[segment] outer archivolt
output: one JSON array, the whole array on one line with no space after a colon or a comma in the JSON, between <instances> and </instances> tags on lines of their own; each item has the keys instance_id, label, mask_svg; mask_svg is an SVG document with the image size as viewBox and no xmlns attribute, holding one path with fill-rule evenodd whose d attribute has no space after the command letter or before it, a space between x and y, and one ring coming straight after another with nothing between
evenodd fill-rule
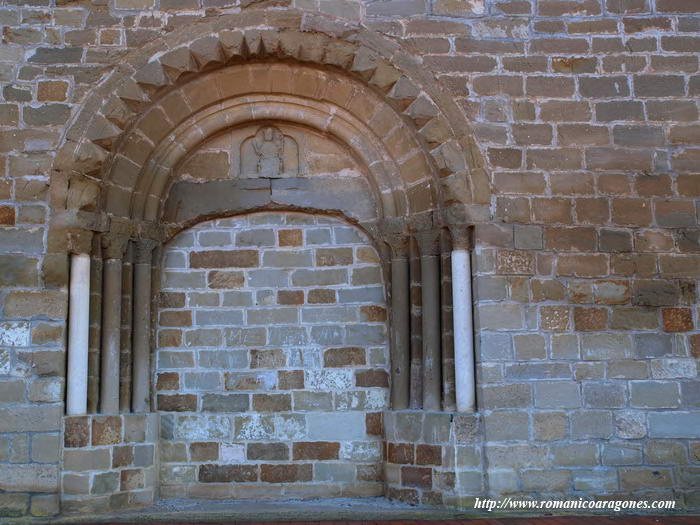
<instances>
[{"instance_id":1,"label":"outer archivolt","mask_svg":"<svg viewBox=\"0 0 700 525\"><path fill-rule=\"evenodd\" d=\"M184 119L156 144L135 182L131 207L131 218L153 221L159 220L160 208L169 186L173 171L184 157L207 138L226 129L258 121L286 121L307 126L328 134L348 148L366 171L383 207L384 216L402 216L417 211L407 197L409 188L418 184L429 185L431 195L437 194L436 174L418 141L406 130L403 121L395 114L388 135L380 136L365 122L348 110L328 100L315 100L296 94L269 94L253 93L216 101ZM370 115L387 115L386 104L358 85L351 97L361 97L364 103L375 108ZM327 84L331 81L328 73L306 67L296 68L284 66L290 75L309 74L319 77L317 82ZM270 68L269 63L234 67L239 70L235 77L243 81L255 77L253 69ZM120 162L114 162L108 180L122 180L116 172L120 167ZM117 210L108 193L106 210ZM129 160L125 152L118 152L114 160ZM232 77L233 71L225 70L211 74ZM131 191L122 186L121 190Z\"/></svg>"}]
</instances>

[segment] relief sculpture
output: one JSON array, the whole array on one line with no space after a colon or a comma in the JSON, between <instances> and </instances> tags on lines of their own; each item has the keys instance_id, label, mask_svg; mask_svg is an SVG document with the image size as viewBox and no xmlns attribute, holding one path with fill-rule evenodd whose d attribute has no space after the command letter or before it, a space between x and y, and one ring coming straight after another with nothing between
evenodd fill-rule
<instances>
[{"instance_id":1,"label":"relief sculpture","mask_svg":"<svg viewBox=\"0 0 700 525\"><path fill-rule=\"evenodd\" d=\"M262 126L254 135L244 140L241 145L241 177L246 178L282 178L295 177L299 175L299 158L298 145L292 137L285 135L277 128L273 126Z\"/></svg>"}]
</instances>

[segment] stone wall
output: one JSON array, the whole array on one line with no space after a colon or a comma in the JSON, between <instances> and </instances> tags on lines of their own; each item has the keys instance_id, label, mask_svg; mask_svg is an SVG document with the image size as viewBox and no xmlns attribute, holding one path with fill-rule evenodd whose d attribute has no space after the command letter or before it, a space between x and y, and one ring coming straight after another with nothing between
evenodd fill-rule
<instances>
[{"instance_id":1,"label":"stone wall","mask_svg":"<svg viewBox=\"0 0 700 525\"><path fill-rule=\"evenodd\" d=\"M697 164L700 157L698 116L700 7L696 0L473 0L293 1L289 5L306 10L306 33L351 34L359 23L409 52L427 77L433 77L469 120L475 158L481 156L492 188L489 220L475 226L479 345L479 407L486 421L489 487L495 492L595 494L674 494L696 505L700 405L696 365L700 352L696 290L700 265L697 200L700 195ZM68 185L66 174L50 170L69 123L83 109L88 96L114 71L131 67L123 62L168 36L204 36L217 30L216 21L229 14L257 29L270 21L300 27L302 16L278 3L267 20L259 15L255 1L242 15L239 3L208 0L111 0L90 5L34 0L0 6L4 42L0 52L0 304L0 479L13 482L0 488L0 514L56 512L64 362L68 240L48 242L49 207L64 206ZM442 131L426 125L435 109L419 100L406 109L430 148ZM125 94L125 109L117 107L109 120L116 126L143 104L139 92ZM91 130L96 142L110 147L112 128ZM401 107L410 93L398 92L392 103ZM358 59L357 78L364 79L366 62ZM303 60L316 62L312 45ZM308 12L322 12L329 18L313 19ZM516 446L521 455L500 455ZM188 54L182 70L195 58Z\"/></svg>"},{"instance_id":2,"label":"stone wall","mask_svg":"<svg viewBox=\"0 0 700 525\"><path fill-rule=\"evenodd\" d=\"M156 385L157 408L161 413L162 460L161 479L163 495L214 498L254 498L363 496L380 495L381 435L375 422L388 405L388 352L383 277L376 252L359 229L336 219L297 213L263 213L204 222L177 235L165 250L158 337Z\"/></svg>"},{"instance_id":3,"label":"stone wall","mask_svg":"<svg viewBox=\"0 0 700 525\"><path fill-rule=\"evenodd\" d=\"M486 491L482 450L482 426L478 415L406 410L384 413L385 439L385 463L384 472L387 498L403 501L413 505L421 504L430 505L469 506L476 496L482 496Z\"/></svg>"},{"instance_id":4,"label":"stone wall","mask_svg":"<svg viewBox=\"0 0 700 525\"><path fill-rule=\"evenodd\" d=\"M131 414L111 416L67 416L63 418L63 450L61 480L61 510L67 513L97 513L129 507L153 504L157 494L158 434L158 414Z\"/></svg>"}]
</instances>

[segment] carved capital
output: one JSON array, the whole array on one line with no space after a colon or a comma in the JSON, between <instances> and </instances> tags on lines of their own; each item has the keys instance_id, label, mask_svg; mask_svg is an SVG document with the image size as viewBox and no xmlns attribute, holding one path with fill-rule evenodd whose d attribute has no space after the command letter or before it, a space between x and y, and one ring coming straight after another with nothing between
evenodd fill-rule
<instances>
[{"instance_id":1,"label":"carved capital","mask_svg":"<svg viewBox=\"0 0 700 525\"><path fill-rule=\"evenodd\" d=\"M82 229L74 228L68 230L67 234L68 238L67 243L69 252L77 254L90 254L92 250L92 244L94 233L93 231Z\"/></svg>"},{"instance_id":2,"label":"carved capital","mask_svg":"<svg viewBox=\"0 0 700 525\"><path fill-rule=\"evenodd\" d=\"M106 233L101 236L103 257L105 259L123 259L130 236L119 233Z\"/></svg>"},{"instance_id":3,"label":"carved capital","mask_svg":"<svg viewBox=\"0 0 700 525\"><path fill-rule=\"evenodd\" d=\"M450 225L449 229L452 240L452 250L470 250L472 246L472 228L465 225Z\"/></svg>"},{"instance_id":4,"label":"carved capital","mask_svg":"<svg viewBox=\"0 0 700 525\"><path fill-rule=\"evenodd\" d=\"M404 258L408 256L410 238L404 218L391 218L383 220L379 226L379 230L383 241L390 247L392 258Z\"/></svg>"},{"instance_id":5,"label":"carved capital","mask_svg":"<svg viewBox=\"0 0 700 525\"><path fill-rule=\"evenodd\" d=\"M421 231L414 233L419 246L421 256L436 256L440 254L440 247L441 229L437 228Z\"/></svg>"},{"instance_id":6,"label":"carved capital","mask_svg":"<svg viewBox=\"0 0 700 525\"><path fill-rule=\"evenodd\" d=\"M155 248L159 244L158 241L153 240L149 239L140 239L135 242L135 264L151 264L152 257L152 253Z\"/></svg>"}]
</instances>

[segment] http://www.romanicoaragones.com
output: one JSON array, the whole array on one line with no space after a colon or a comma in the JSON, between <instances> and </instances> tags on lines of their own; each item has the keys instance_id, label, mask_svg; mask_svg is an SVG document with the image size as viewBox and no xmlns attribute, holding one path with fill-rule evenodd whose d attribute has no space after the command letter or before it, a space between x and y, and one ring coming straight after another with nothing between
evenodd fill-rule
<instances>
[{"instance_id":1,"label":"http://www.romanicoaragones.com","mask_svg":"<svg viewBox=\"0 0 700 525\"><path fill-rule=\"evenodd\" d=\"M473 508L489 511L525 511L548 510L563 510L612 511L619 512L623 511L674 510L676 502L672 500L644 501L622 500L586 500L581 498L574 500L519 500L508 497L496 500L492 499L482 499L477 497Z\"/></svg>"}]
</instances>

